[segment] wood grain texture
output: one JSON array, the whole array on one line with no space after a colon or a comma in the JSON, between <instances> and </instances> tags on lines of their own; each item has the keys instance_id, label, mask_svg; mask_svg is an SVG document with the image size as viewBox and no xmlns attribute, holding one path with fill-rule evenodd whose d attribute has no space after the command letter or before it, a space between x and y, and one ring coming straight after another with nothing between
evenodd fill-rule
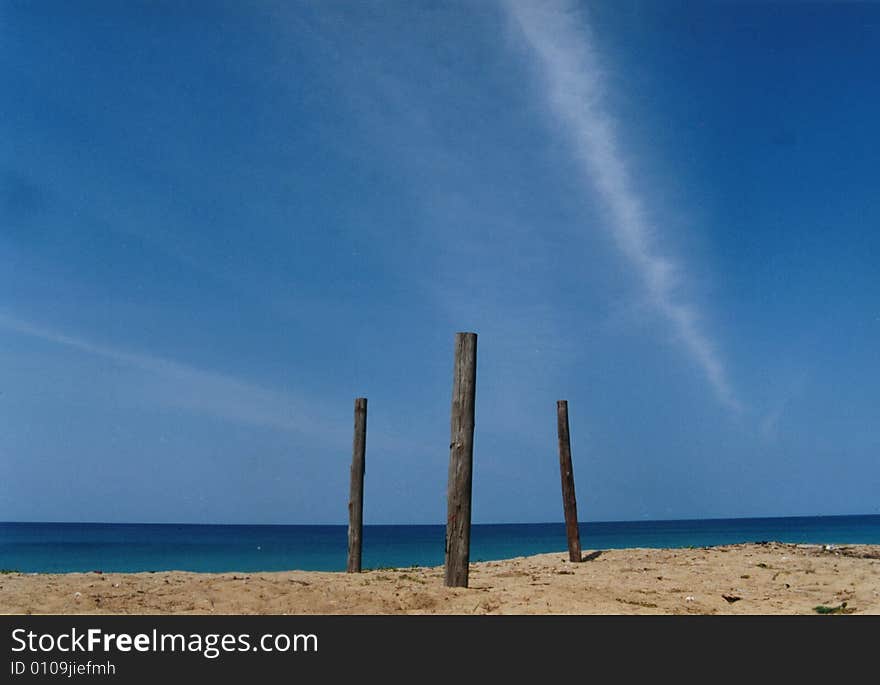
<instances>
[{"instance_id":1,"label":"wood grain texture","mask_svg":"<svg viewBox=\"0 0 880 685\"><path fill-rule=\"evenodd\" d=\"M473 445L475 418L475 397L477 338L476 333L457 333L455 339L455 352L451 414L451 431L450 454L447 500L447 522L445 564L445 585L452 587L468 587L471 516Z\"/></svg>"},{"instance_id":2,"label":"wood grain texture","mask_svg":"<svg viewBox=\"0 0 880 685\"><path fill-rule=\"evenodd\" d=\"M568 404L566 400L558 400L557 405L557 429L563 504L570 561L575 562L580 562L582 557L579 534L577 508L570 443Z\"/></svg>"},{"instance_id":3,"label":"wood grain texture","mask_svg":"<svg viewBox=\"0 0 880 685\"><path fill-rule=\"evenodd\" d=\"M362 556L363 496L365 465L367 398L356 398L354 406L354 430L349 503L348 553L347 572L356 573L361 571Z\"/></svg>"}]
</instances>

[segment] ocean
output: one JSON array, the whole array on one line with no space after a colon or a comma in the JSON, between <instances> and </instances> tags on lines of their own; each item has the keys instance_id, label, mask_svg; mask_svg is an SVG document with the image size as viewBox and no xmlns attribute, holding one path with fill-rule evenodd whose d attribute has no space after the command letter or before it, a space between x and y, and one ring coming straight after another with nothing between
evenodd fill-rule
<instances>
[{"instance_id":1,"label":"ocean","mask_svg":"<svg viewBox=\"0 0 880 685\"><path fill-rule=\"evenodd\" d=\"M345 569L347 546L347 526L325 525L222 525L61 523L0 523L0 569L28 572L131 572L177 570L204 572L306 570L339 571ZM880 515L856 516L757 518L610 522L587 522L579 524L583 550L637 547L688 547L762 541L835 544L852 543L880 544ZM363 567L368 568L442 565L444 558L445 525L373 525L363 528ZM470 560L481 561L566 550L565 528L563 523L473 525Z\"/></svg>"}]
</instances>

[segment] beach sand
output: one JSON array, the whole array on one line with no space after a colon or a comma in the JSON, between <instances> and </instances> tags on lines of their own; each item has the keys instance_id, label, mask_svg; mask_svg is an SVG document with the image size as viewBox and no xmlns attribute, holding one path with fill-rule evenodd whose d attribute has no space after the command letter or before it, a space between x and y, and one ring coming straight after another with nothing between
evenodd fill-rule
<instances>
[{"instance_id":1,"label":"beach sand","mask_svg":"<svg viewBox=\"0 0 880 685\"><path fill-rule=\"evenodd\" d=\"M569 563L564 552L471 564L469 589L444 587L442 567L381 569L355 574L304 571L212 574L177 572L135 573L5 574L0 577L0 612L16 614L407 614L816 614L815 606L844 607L841 613L880 614L880 545L823 546L758 543L690 549L635 549L586 552L582 563Z\"/></svg>"}]
</instances>

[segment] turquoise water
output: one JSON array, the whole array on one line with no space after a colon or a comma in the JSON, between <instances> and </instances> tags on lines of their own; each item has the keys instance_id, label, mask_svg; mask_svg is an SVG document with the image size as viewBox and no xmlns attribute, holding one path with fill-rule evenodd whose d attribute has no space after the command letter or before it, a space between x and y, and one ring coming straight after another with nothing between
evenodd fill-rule
<instances>
[{"instance_id":1,"label":"turquoise water","mask_svg":"<svg viewBox=\"0 0 880 685\"><path fill-rule=\"evenodd\" d=\"M280 526L63 523L0 523L0 568L29 572L60 572L100 570L108 572L179 570L210 572L239 571L248 572L286 570L344 570L346 561L347 535L346 526ZM583 550L635 547L687 547L773 540L798 543L880 543L880 515L864 516L809 517L580 523ZM363 567L441 565L444 560L445 527L441 525L386 525L364 527ZM471 561L488 560L565 550L566 543L563 523L475 525L472 529Z\"/></svg>"}]
</instances>

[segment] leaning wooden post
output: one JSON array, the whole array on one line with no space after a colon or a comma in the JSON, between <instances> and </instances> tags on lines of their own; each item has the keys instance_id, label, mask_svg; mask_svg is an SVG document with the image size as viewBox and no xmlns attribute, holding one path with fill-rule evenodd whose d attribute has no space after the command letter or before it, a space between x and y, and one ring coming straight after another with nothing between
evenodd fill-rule
<instances>
[{"instance_id":1,"label":"leaning wooden post","mask_svg":"<svg viewBox=\"0 0 880 685\"><path fill-rule=\"evenodd\" d=\"M451 587L468 587L472 486L473 441L475 418L475 393L477 338L476 333L455 333L455 353L451 415L451 436L447 499L447 521L445 563L445 585Z\"/></svg>"},{"instance_id":2,"label":"leaning wooden post","mask_svg":"<svg viewBox=\"0 0 880 685\"><path fill-rule=\"evenodd\" d=\"M365 468L365 452L366 434L367 398L356 398L354 406L354 425L353 452L351 470L349 509L348 548L347 572L356 573L361 571L362 553L363 499L363 487Z\"/></svg>"},{"instance_id":3,"label":"leaning wooden post","mask_svg":"<svg viewBox=\"0 0 880 685\"><path fill-rule=\"evenodd\" d=\"M557 421L559 454L563 502L570 561L575 562L581 562L581 551L578 524L576 498L571 454L568 413L568 404L566 400L558 400L557 405Z\"/></svg>"}]
</instances>

